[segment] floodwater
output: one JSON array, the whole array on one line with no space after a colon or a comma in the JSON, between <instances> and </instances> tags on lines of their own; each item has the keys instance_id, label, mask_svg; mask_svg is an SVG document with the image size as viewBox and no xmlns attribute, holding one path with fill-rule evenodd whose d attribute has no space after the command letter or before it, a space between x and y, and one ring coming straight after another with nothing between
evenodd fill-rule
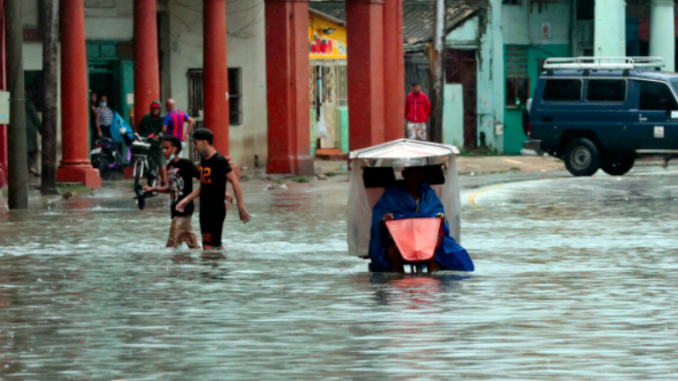
<instances>
[{"instance_id":1,"label":"floodwater","mask_svg":"<svg viewBox=\"0 0 678 381\"><path fill-rule=\"evenodd\" d=\"M54 207L39 206L26 213L0 213L0 380L439 380L462 379L525 380L675 379L678 373L678 241L674 238L678 201L678 176L669 174L615 178L601 175L588 180L571 178L514 183L476 195L474 206L464 203L462 236L478 268L473 274L451 273L417 277L367 273L367 262L346 256L345 232L346 182L296 184L285 190L263 191L258 183L244 183L253 223L244 227L234 214L228 215L225 235L228 249L222 255L202 256L200 251L162 249L170 226L166 200L158 197L143 211L137 210L132 200L108 197L106 191L91 199L72 200Z\"/></svg>"}]
</instances>

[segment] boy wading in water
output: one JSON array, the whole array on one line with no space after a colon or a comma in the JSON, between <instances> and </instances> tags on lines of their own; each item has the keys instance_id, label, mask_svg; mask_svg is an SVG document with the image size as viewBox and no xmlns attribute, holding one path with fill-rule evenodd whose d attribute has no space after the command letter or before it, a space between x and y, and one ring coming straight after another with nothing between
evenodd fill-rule
<instances>
[{"instance_id":1,"label":"boy wading in water","mask_svg":"<svg viewBox=\"0 0 678 381\"><path fill-rule=\"evenodd\" d=\"M193 179L199 179L200 175L199 171L196 167L190 160L181 158L180 153L182 149L181 141L177 138L173 136L167 136L163 139L162 146L162 152L166 160L169 185L162 187L144 187L144 192L150 192L169 193L171 201L170 209L172 221L167 247L179 247L185 242L191 249L199 249L200 247L191 220L194 210L194 204L191 200L181 211L177 210L177 204L193 192Z\"/></svg>"},{"instance_id":2,"label":"boy wading in water","mask_svg":"<svg viewBox=\"0 0 678 381\"><path fill-rule=\"evenodd\" d=\"M237 202L240 220L245 224L250 221L250 216L245 208L240 184L227 159L216 151L213 145L214 134L205 128L196 130L193 136L196 151L201 156L201 163L200 186L177 204L176 209L183 212L195 198L200 197L200 224L204 250L223 249L222 240L223 225L226 215L226 202L229 197L226 193L227 180L232 184Z\"/></svg>"}]
</instances>

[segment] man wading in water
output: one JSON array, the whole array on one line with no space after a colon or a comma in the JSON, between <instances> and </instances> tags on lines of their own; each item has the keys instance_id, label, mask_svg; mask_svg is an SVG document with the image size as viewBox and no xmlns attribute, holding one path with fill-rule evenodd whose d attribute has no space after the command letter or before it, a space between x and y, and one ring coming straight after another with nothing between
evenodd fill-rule
<instances>
[{"instance_id":1,"label":"man wading in water","mask_svg":"<svg viewBox=\"0 0 678 381\"><path fill-rule=\"evenodd\" d=\"M231 182L236 196L240 219L246 225L251 219L245 207L240 184L227 159L216 151L213 145L214 134L205 128L196 130L192 138L195 142L195 149L201 158L200 186L189 195L178 203L176 209L181 212L194 199L200 197L200 225L204 250L223 249L222 240L223 225L226 215L226 182Z\"/></svg>"}]
</instances>

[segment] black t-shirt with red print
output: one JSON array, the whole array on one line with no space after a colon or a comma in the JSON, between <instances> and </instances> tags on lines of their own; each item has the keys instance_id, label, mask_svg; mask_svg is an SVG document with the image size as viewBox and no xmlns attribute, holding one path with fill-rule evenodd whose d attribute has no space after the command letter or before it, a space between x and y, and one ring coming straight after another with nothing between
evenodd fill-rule
<instances>
[{"instance_id":1,"label":"black t-shirt with red print","mask_svg":"<svg viewBox=\"0 0 678 381\"><path fill-rule=\"evenodd\" d=\"M192 216L195 208L193 200L186 206L183 213L176 210L177 204L187 196L193 192L193 184L192 179L200 179L200 173L196 166L189 160L181 158L176 162L171 162L167 167L167 173L170 186L171 212L171 218Z\"/></svg>"}]
</instances>

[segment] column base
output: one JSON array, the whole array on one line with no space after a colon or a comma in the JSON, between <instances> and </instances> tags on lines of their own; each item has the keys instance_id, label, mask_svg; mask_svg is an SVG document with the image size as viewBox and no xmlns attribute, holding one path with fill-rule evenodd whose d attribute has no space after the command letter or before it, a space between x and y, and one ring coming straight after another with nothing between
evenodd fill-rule
<instances>
[{"instance_id":1,"label":"column base","mask_svg":"<svg viewBox=\"0 0 678 381\"><path fill-rule=\"evenodd\" d=\"M271 157L266 167L266 172L269 174L294 174L294 157L290 155L288 156L283 156ZM270 155L270 149L269 152Z\"/></svg>"},{"instance_id":2,"label":"column base","mask_svg":"<svg viewBox=\"0 0 678 381\"><path fill-rule=\"evenodd\" d=\"M310 155L298 156L298 174L296 175L303 176L311 176L315 175L314 160Z\"/></svg>"},{"instance_id":3,"label":"column base","mask_svg":"<svg viewBox=\"0 0 678 381\"><path fill-rule=\"evenodd\" d=\"M99 171L90 166L60 166L57 170L57 182L64 183L80 183L90 189L97 189L101 188L102 183L99 175Z\"/></svg>"}]
</instances>

